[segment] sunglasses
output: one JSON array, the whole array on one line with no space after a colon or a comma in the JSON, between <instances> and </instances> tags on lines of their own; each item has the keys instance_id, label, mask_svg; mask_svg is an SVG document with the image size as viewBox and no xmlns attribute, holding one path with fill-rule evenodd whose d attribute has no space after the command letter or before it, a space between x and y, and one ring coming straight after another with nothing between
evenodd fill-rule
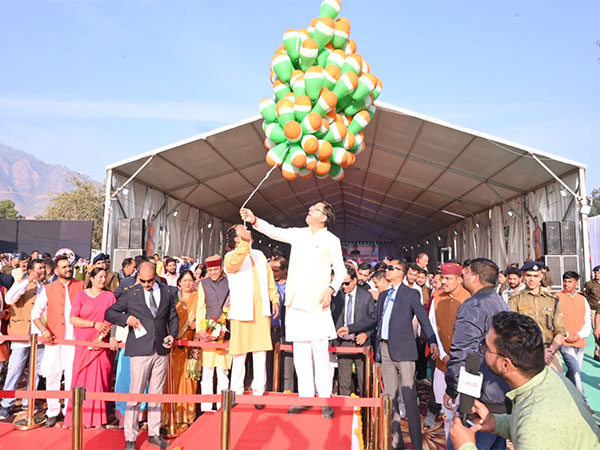
<instances>
[{"instance_id":1,"label":"sunglasses","mask_svg":"<svg viewBox=\"0 0 600 450\"><path fill-rule=\"evenodd\" d=\"M343 281L342 286L348 286L353 282L351 281L349 282L344 282Z\"/></svg>"},{"instance_id":2,"label":"sunglasses","mask_svg":"<svg viewBox=\"0 0 600 450\"><path fill-rule=\"evenodd\" d=\"M154 282L155 280L155 278L153 278L151 279L146 280L140 279L139 280L140 284L149 284Z\"/></svg>"},{"instance_id":3,"label":"sunglasses","mask_svg":"<svg viewBox=\"0 0 600 450\"><path fill-rule=\"evenodd\" d=\"M403 271L400 267L392 266L387 266L386 269L387 270L393 271L394 270Z\"/></svg>"}]
</instances>

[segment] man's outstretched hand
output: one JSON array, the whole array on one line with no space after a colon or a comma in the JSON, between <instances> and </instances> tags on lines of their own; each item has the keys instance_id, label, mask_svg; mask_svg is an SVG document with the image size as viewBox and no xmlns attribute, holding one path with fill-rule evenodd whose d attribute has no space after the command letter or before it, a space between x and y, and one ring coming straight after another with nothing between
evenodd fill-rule
<instances>
[{"instance_id":1,"label":"man's outstretched hand","mask_svg":"<svg viewBox=\"0 0 600 450\"><path fill-rule=\"evenodd\" d=\"M242 220L251 224L252 225L254 225L256 221L256 217L253 212L249 209L245 208L241 208L240 211L240 215Z\"/></svg>"}]
</instances>

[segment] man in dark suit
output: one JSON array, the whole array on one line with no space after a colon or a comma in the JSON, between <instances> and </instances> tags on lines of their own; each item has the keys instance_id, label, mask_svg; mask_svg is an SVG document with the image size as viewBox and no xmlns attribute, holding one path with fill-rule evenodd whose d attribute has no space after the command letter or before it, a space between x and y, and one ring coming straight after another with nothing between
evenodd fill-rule
<instances>
[{"instance_id":1,"label":"man in dark suit","mask_svg":"<svg viewBox=\"0 0 600 450\"><path fill-rule=\"evenodd\" d=\"M179 321L175 306L175 298L172 291L165 286L155 282L156 276L155 265L145 261L138 270L138 283L125 291L114 305L105 312L105 319L122 327L130 325L124 354L131 357L130 368L131 372L130 393L142 393L148 383L148 393L162 393L167 370L169 352L179 328ZM160 437L161 415L161 403L148 403L148 443L165 450L169 444ZM137 437L139 429L137 421L140 403L127 403L124 428L126 443L125 450L135 450Z\"/></svg>"},{"instance_id":2,"label":"man in dark suit","mask_svg":"<svg viewBox=\"0 0 600 450\"><path fill-rule=\"evenodd\" d=\"M377 358L382 364L382 375L385 392L392 396L394 408L392 420L392 448L405 448L401 433L399 405L397 399L400 390L406 409L412 448L422 449L422 432L415 380L415 362L418 357L412 322L414 315L418 319L427 341L429 342L433 359L437 358L439 351L433 330L422 304L419 292L402 283L407 268L405 263L398 260L391 260L386 270L386 278L391 282L390 289L381 293L377 302L377 308L366 318L338 330L338 335L342 336L348 333L357 333L376 329Z\"/></svg>"},{"instance_id":3,"label":"man in dark suit","mask_svg":"<svg viewBox=\"0 0 600 450\"><path fill-rule=\"evenodd\" d=\"M346 278L342 284L342 288L332 300L331 311L336 330L360 321L372 314L375 309L375 303L371 294L365 289L358 287L358 281L357 274L354 268L346 265L347 273ZM352 365L355 364L358 384L358 394L362 396L364 392L364 356L357 354L338 354L338 383L340 395L350 396L352 392ZM371 338L373 330L356 334L348 334L340 337L334 341L334 346L349 347L362 347L371 345Z\"/></svg>"}]
</instances>

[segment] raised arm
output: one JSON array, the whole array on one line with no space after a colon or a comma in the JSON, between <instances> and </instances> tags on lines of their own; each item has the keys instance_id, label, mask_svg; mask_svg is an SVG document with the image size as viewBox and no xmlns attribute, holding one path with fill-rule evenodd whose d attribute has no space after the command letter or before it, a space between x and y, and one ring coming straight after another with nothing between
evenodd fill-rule
<instances>
[{"instance_id":1,"label":"raised arm","mask_svg":"<svg viewBox=\"0 0 600 450\"><path fill-rule=\"evenodd\" d=\"M242 208L240 211L240 215L242 219L250 224L258 231L266 235L272 239L291 244L294 238L295 233L295 229L291 228L282 228L276 227L263 220L256 217L250 209Z\"/></svg>"},{"instance_id":2,"label":"raised arm","mask_svg":"<svg viewBox=\"0 0 600 450\"><path fill-rule=\"evenodd\" d=\"M239 271L246 257L250 252L250 242L241 240L234 250L227 253L224 258L225 273L234 273Z\"/></svg>"}]
</instances>

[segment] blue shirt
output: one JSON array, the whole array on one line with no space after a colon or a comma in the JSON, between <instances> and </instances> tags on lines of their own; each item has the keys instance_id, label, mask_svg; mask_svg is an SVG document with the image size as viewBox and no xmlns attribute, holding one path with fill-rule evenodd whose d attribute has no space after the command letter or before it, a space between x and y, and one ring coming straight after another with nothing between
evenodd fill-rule
<instances>
[{"instance_id":1,"label":"blue shirt","mask_svg":"<svg viewBox=\"0 0 600 450\"><path fill-rule=\"evenodd\" d=\"M281 310L284 306L283 307L284 303L285 293L286 283L284 282L280 284L279 282L275 282L276 286L278 290L280 301L280 313L278 317L276 318L271 317L271 328L277 327L281 327Z\"/></svg>"},{"instance_id":2,"label":"blue shirt","mask_svg":"<svg viewBox=\"0 0 600 450\"><path fill-rule=\"evenodd\" d=\"M397 290L397 287L391 286L388 292L384 305L384 309L382 317L381 330L381 339L389 340L389 323Z\"/></svg>"}]
</instances>

